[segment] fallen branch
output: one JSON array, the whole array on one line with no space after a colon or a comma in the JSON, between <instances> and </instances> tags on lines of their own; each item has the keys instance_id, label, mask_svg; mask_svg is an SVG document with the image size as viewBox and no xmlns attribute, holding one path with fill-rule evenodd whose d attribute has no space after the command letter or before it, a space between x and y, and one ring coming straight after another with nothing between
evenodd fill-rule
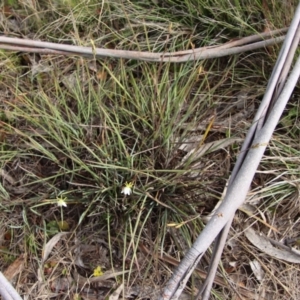
<instances>
[{"instance_id":1,"label":"fallen branch","mask_svg":"<svg viewBox=\"0 0 300 300\"><path fill-rule=\"evenodd\" d=\"M0 295L2 296L3 300L22 300L22 298L20 296L10 283L2 273L1 271L0 273Z\"/></svg>"},{"instance_id":2,"label":"fallen branch","mask_svg":"<svg viewBox=\"0 0 300 300\"><path fill-rule=\"evenodd\" d=\"M0 49L25 52L46 54L63 55L77 55L92 58L101 58L106 57L132 59L139 60L157 62L178 62L194 61L220 57L237 54L262 48L277 44L285 40L285 36L276 36L287 31L287 29L285 28L238 39L240 40L231 41L219 46L215 46L203 47L185 51L158 53L108 49L70 45L46 42L24 39L0 36Z\"/></svg>"}]
</instances>

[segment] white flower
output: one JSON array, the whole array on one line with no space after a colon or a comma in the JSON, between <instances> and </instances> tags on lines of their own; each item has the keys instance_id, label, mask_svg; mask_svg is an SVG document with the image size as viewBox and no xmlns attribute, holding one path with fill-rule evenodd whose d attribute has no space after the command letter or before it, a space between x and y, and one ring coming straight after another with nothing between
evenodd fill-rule
<instances>
[{"instance_id":1,"label":"white flower","mask_svg":"<svg viewBox=\"0 0 300 300\"><path fill-rule=\"evenodd\" d=\"M65 206L63 207L67 207L67 204L65 200L68 199L66 197L64 198L61 197L56 199L57 201L57 205L60 207Z\"/></svg>"},{"instance_id":2,"label":"white flower","mask_svg":"<svg viewBox=\"0 0 300 300\"><path fill-rule=\"evenodd\" d=\"M127 183L129 182L126 182L124 187L122 189L121 193L123 193L126 197L126 195L130 195L132 192L133 183L131 182Z\"/></svg>"}]
</instances>

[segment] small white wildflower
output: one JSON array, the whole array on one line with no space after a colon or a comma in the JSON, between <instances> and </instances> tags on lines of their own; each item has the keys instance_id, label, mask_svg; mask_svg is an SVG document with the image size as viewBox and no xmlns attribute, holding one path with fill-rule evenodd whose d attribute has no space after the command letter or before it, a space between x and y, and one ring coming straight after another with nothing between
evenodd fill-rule
<instances>
[{"instance_id":1,"label":"small white wildflower","mask_svg":"<svg viewBox=\"0 0 300 300\"><path fill-rule=\"evenodd\" d=\"M129 182L126 182L124 187L122 189L121 193L123 193L126 197L126 195L130 195L132 192L133 183L131 182L127 183Z\"/></svg>"},{"instance_id":2,"label":"small white wildflower","mask_svg":"<svg viewBox=\"0 0 300 300\"><path fill-rule=\"evenodd\" d=\"M57 205L60 207L65 206L63 207L67 207L67 204L65 200L68 199L66 197L64 198L61 197L56 199L57 201Z\"/></svg>"}]
</instances>

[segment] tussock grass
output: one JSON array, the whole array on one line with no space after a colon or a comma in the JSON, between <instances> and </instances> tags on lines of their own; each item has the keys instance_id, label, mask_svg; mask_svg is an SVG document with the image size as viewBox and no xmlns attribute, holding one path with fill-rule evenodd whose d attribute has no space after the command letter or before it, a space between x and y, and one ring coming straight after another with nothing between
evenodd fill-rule
<instances>
[{"instance_id":1,"label":"tussock grass","mask_svg":"<svg viewBox=\"0 0 300 300\"><path fill-rule=\"evenodd\" d=\"M204 226L202 216L209 214L220 199L239 147L238 142L224 148L214 146L199 157L193 156L181 163L186 154L181 145L190 143L193 136L202 136L196 148L206 143L228 138L242 138L250 124L252 115L262 96L270 73L276 60L277 46L257 52L196 63L174 64L105 59L96 61L75 57L45 56L0 51L1 158L0 209L3 252L0 261L1 267L5 268L21 254L25 254L29 266L22 274L31 280L18 286L20 293L30 293L33 297L58 296L56 278L90 277L99 264L104 271L123 270L123 274L116 277L118 283L123 282L127 289L122 293L125 299L130 287L143 286L145 291L138 296L145 299L149 289L158 291L170 275L171 269L168 261L157 259L165 254L180 259ZM103 47L156 52L181 50L208 45L217 45L236 38L270 29L283 27L289 24L296 1L286 5L277 2L267 7L258 1L155 1L143 2L56 1L7 1L8 16L1 18L0 26L7 35L17 36L21 33L37 39L82 45L95 45ZM298 104L293 100L293 107L282 120L281 128L277 133L261 166L263 177L253 188L252 199L266 200L257 202L265 214L280 213L279 207L298 192ZM45 266L41 263L42 249L54 234L65 229L59 226L63 220L72 234L54 249ZM83 286L62 288L66 298L83 291ZM120 192L126 182L133 182L133 195L125 196ZM188 288L192 294L200 286L199 278L195 275ZM217 287L213 292L217 300L221 293L231 293L228 289ZM41 283L35 284L39 267L44 270ZM67 208L56 206L57 198L65 198ZM239 120L233 116L242 111L245 117ZM215 127L209 127L211 116L215 117ZM115 287L104 288L108 296ZM222 123L221 130L217 129L217 123ZM244 94L247 100L240 102ZM143 246L152 252L147 254ZM99 290L91 285L93 292Z\"/></svg>"}]
</instances>

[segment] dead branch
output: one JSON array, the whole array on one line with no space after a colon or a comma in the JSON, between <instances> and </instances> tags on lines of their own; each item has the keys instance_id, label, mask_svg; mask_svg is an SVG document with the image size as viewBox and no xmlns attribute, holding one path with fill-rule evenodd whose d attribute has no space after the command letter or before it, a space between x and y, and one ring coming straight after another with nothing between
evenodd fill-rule
<instances>
[{"instance_id":1,"label":"dead branch","mask_svg":"<svg viewBox=\"0 0 300 300\"><path fill-rule=\"evenodd\" d=\"M108 49L70 45L39 41L27 39L15 38L0 36L0 48L5 50L58 55L77 55L90 58L101 58L106 57L131 59L156 62L175 62L175 63L215 58L251 51L280 43L285 39L285 36L276 36L288 31L284 28L239 39L217 46L203 47L185 51L158 53Z\"/></svg>"}]
</instances>

